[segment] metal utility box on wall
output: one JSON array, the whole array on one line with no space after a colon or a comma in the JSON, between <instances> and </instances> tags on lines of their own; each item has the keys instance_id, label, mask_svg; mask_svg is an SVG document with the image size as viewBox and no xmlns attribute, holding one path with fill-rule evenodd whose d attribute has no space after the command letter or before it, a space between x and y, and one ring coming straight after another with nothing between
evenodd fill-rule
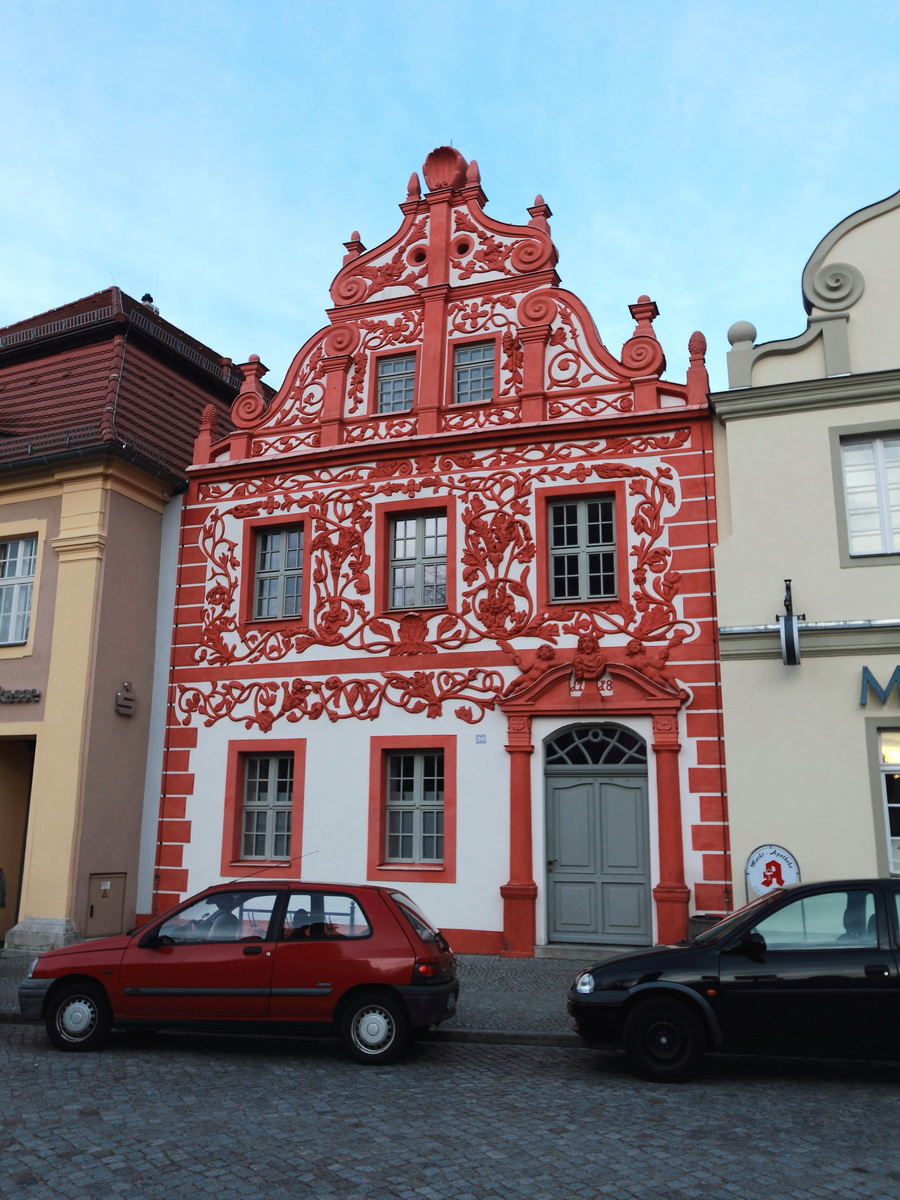
<instances>
[{"instance_id":1,"label":"metal utility box on wall","mask_svg":"<svg viewBox=\"0 0 900 1200\"><path fill-rule=\"evenodd\" d=\"M126 874L94 874L89 877L88 907L84 930L84 937L96 937L113 936L123 932L123 921Z\"/></svg>"}]
</instances>

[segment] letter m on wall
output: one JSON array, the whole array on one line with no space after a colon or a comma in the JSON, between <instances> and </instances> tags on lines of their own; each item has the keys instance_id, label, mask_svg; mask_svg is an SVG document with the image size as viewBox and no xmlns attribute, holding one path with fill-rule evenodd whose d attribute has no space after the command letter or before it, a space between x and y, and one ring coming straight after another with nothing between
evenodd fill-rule
<instances>
[{"instance_id":1,"label":"letter m on wall","mask_svg":"<svg viewBox=\"0 0 900 1200\"><path fill-rule=\"evenodd\" d=\"M886 703L892 690L896 688L899 701L900 699L900 665L894 669L885 689L881 687L867 666L862 668L861 690L860 697L860 706L866 706L868 697L868 689L870 688L884 705Z\"/></svg>"}]
</instances>

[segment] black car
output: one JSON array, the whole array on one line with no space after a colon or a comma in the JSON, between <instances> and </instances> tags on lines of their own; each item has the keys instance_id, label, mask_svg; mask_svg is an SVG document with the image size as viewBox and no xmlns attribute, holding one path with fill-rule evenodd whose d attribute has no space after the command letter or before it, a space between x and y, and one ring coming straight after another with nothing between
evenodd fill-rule
<instances>
[{"instance_id":1,"label":"black car","mask_svg":"<svg viewBox=\"0 0 900 1200\"><path fill-rule=\"evenodd\" d=\"M887 1059L900 1056L900 879L876 879L793 885L760 898L683 944L622 953L577 975L568 994L568 1010L584 1043L595 1049L623 1049L633 1070L654 1081L681 1081L696 1073L706 1051Z\"/></svg>"}]
</instances>

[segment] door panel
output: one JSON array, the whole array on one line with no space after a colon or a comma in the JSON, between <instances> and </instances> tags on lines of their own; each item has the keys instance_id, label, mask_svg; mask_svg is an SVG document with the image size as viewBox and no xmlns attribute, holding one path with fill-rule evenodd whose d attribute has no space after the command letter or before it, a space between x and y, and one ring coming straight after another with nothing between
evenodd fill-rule
<instances>
[{"instance_id":1,"label":"door panel","mask_svg":"<svg viewBox=\"0 0 900 1200\"><path fill-rule=\"evenodd\" d=\"M565 775L548 772L547 787L548 821L548 899L549 933L551 940L640 945L651 941L646 781L642 776Z\"/></svg>"}]
</instances>

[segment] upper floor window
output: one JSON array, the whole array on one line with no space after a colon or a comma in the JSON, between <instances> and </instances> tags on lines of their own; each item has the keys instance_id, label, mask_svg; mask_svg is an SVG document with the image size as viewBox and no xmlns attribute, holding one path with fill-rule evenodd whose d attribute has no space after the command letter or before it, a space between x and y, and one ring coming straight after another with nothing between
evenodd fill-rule
<instances>
[{"instance_id":1,"label":"upper floor window","mask_svg":"<svg viewBox=\"0 0 900 1200\"><path fill-rule=\"evenodd\" d=\"M435 511L410 517L395 517L391 524L390 591L390 608L440 607L447 604L447 513Z\"/></svg>"},{"instance_id":2,"label":"upper floor window","mask_svg":"<svg viewBox=\"0 0 900 1200\"><path fill-rule=\"evenodd\" d=\"M34 579L36 567L37 537L23 537L0 542L0 645L10 645L27 642L29 633Z\"/></svg>"},{"instance_id":3,"label":"upper floor window","mask_svg":"<svg viewBox=\"0 0 900 1200\"><path fill-rule=\"evenodd\" d=\"M613 598L617 595L615 526L615 502L612 496L555 502L550 505L550 556L551 600L556 601L586 601Z\"/></svg>"},{"instance_id":4,"label":"upper floor window","mask_svg":"<svg viewBox=\"0 0 900 1200\"><path fill-rule=\"evenodd\" d=\"M841 450L850 550L850 556L895 553L900 553L900 435L849 439L841 442Z\"/></svg>"},{"instance_id":5,"label":"upper floor window","mask_svg":"<svg viewBox=\"0 0 900 1200\"><path fill-rule=\"evenodd\" d=\"M413 404L415 377L415 354L379 358L377 362L377 410L379 414L409 411Z\"/></svg>"},{"instance_id":6,"label":"upper floor window","mask_svg":"<svg viewBox=\"0 0 900 1200\"><path fill-rule=\"evenodd\" d=\"M244 761L242 837L241 856L246 859L253 858L268 860L290 858L291 847L293 786L293 754L279 754L275 755L247 755Z\"/></svg>"},{"instance_id":7,"label":"upper floor window","mask_svg":"<svg viewBox=\"0 0 900 1200\"><path fill-rule=\"evenodd\" d=\"M444 855L444 758L442 750L430 750L425 752L391 753L387 760L387 834L386 857L388 861L413 862L442 862Z\"/></svg>"},{"instance_id":8,"label":"upper floor window","mask_svg":"<svg viewBox=\"0 0 900 1200\"><path fill-rule=\"evenodd\" d=\"M253 613L255 618L278 618L299 616L301 612L303 561L303 526L283 526L268 530L259 530L256 541L256 569Z\"/></svg>"},{"instance_id":9,"label":"upper floor window","mask_svg":"<svg viewBox=\"0 0 900 1200\"><path fill-rule=\"evenodd\" d=\"M454 347L454 403L466 403L491 400L493 394L494 376L494 342L462 345Z\"/></svg>"}]
</instances>

